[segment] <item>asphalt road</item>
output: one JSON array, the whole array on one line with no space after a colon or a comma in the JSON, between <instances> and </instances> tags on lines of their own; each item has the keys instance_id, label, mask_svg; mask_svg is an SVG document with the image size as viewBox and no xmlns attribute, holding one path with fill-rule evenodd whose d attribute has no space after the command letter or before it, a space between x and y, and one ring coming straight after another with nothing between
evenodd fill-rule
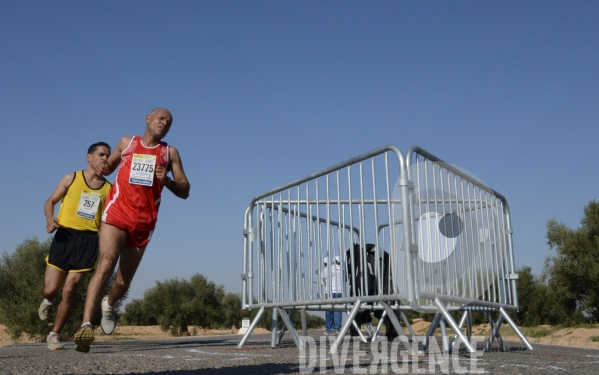
<instances>
[{"instance_id":1,"label":"asphalt road","mask_svg":"<svg viewBox=\"0 0 599 375\"><path fill-rule=\"evenodd\" d=\"M520 343L508 343L509 352L498 351L496 342L489 352L479 351L475 357L462 350L458 352L444 355L432 344L425 357L412 356L404 351L403 347L384 342L364 343L347 341L340 347L336 357L328 353L329 346L321 331L310 331L312 338L306 340L306 349L299 350L287 334L279 347L270 348L270 334L253 334L242 350L236 347L241 336L189 337L147 341L120 341L95 343L88 354L77 352L73 343L66 343L65 351L49 351L44 344L20 344L0 347L0 374L154 374L167 375L202 374L286 374L303 372L308 373L344 374L397 373L439 374L448 373L523 374L599 374L599 350L542 345L536 345L533 351L525 350Z\"/></svg>"}]
</instances>

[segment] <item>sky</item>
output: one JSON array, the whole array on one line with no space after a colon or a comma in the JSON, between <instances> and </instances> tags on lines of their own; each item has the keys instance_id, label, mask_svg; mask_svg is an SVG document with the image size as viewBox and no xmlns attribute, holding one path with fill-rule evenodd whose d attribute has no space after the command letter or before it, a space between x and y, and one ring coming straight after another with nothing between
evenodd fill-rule
<instances>
[{"instance_id":1,"label":"sky","mask_svg":"<svg viewBox=\"0 0 599 375\"><path fill-rule=\"evenodd\" d=\"M179 150L192 189L186 201L164 193L156 231L131 286L129 299L139 298L158 281L201 274L233 293L241 293L243 213L254 196L378 147L393 143L404 152L414 144L472 173L506 197L511 209L516 267L529 266L540 275L545 257L556 252L546 245L546 222L553 218L572 227L579 226L585 204L598 197L597 148L599 109L599 2L587 1L458 1L373 1L135 1L57 2L0 0L3 10L0 15L0 110L2 114L3 179L0 190L4 198L0 215L0 253L10 253L26 238L48 239L42 207L64 174L85 168L87 146L101 140L114 146L123 135L143 135L146 115L155 107L169 108L175 120L165 140Z\"/></svg>"}]
</instances>

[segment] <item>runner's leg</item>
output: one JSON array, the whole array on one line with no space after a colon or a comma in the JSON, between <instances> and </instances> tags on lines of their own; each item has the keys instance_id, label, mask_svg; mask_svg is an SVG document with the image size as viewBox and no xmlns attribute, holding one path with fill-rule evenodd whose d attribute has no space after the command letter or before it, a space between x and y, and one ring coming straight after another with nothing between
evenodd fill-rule
<instances>
[{"instance_id":1,"label":"runner's leg","mask_svg":"<svg viewBox=\"0 0 599 375\"><path fill-rule=\"evenodd\" d=\"M52 332L59 334L66 323L74 308L75 304L75 299L78 286L82 281L84 277L84 273L68 273L65 284L62 291L62 297L57 312L53 327Z\"/></svg>"},{"instance_id":2,"label":"runner's leg","mask_svg":"<svg viewBox=\"0 0 599 375\"><path fill-rule=\"evenodd\" d=\"M95 273L90 281L87 291L83 317L83 323L90 322L95 312L100 305L100 302L105 293L106 286L114 270L120 255L125 246L127 239L127 232L104 222L100 231L99 248L99 258Z\"/></svg>"},{"instance_id":3,"label":"runner's leg","mask_svg":"<svg viewBox=\"0 0 599 375\"><path fill-rule=\"evenodd\" d=\"M121 253L118 270L115 281L113 282L111 291L107 303L111 306L113 305L123 297L129 288L132 280L144 254L146 246L140 247L125 246L125 248Z\"/></svg>"},{"instance_id":4,"label":"runner's leg","mask_svg":"<svg viewBox=\"0 0 599 375\"><path fill-rule=\"evenodd\" d=\"M62 284L67 276L67 273L59 270L51 266L47 266L45 274L44 283L42 286L42 296L49 301L53 301L57 295L59 291Z\"/></svg>"}]
</instances>

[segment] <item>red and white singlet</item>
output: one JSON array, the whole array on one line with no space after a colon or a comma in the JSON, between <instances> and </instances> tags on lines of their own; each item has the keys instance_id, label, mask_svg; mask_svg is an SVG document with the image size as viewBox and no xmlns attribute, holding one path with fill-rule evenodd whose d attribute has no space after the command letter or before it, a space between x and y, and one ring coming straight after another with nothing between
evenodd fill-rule
<instances>
[{"instance_id":1,"label":"red and white singlet","mask_svg":"<svg viewBox=\"0 0 599 375\"><path fill-rule=\"evenodd\" d=\"M153 147L147 147L143 145L139 136L133 136L130 145L121 153L121 162L117 172L115 181L106 199L103 221L110 217L114 217L120 222L126 224L132 228L143 231L154 231L161 199L162 185L155 175L155 167L159 165L167 168L169 160L169 151L167 143L163 142Z\"/></svg>"}]
</instances>

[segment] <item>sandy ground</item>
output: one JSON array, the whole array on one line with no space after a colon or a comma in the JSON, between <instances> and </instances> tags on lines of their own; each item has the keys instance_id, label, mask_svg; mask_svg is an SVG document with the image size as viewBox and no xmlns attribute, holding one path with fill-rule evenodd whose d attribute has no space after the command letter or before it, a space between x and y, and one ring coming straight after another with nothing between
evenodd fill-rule
<instances>
[{"instance_id":1,"label":"sandy ground","mask_svg":"<svg viewBox=\"0 0 599 375\"><path fill-rule=\"evenodd\" d=\"M541 326L533 328L524 327L520 328L529 341L533 345L540 344L566 346L599 349L599 324L592 328L567 328L556 330L552 330L550 326ZM500 334L503 339L507 341L514 341L519 342L520 340L509 325L504 324L500 330ZM473 326L472 334L478 336L484 336L488 339L491 328L488 323L483 325ZM431 323L416 319L412 326L415 333L424 335ZM543 329L549 330L553 332L548 335L539 338L533 337L534 332ZM440 335L439 328L435 334ZM593 341L593 337L595 337L597 341Z\"/></svg>"},{"instance_id":2,"label":"sandy ground","mask_svg":"<svg viewBox=\"0 0 599 375\"><path fill-rule=\"evenodd\" d=\"M532 337L529 333L543 329L551 330L551 327L545 326L537 327L533 329L527 328L522 328L522 330L527 337L531 344L544 344L599 349L599 342L592 339L594 337L599 340L599 324L592 328L566 328L554 331L549 335L539 338ZM157 326L118 326L112 335L103 335L99 327L96 331L97 341L134 340L168 338L172 337L169 332L164 332ZM236 333L236 331L231 329L225 330L207 330L200 328L196 328L195 336L205 336L220 335ZM415 333L423 336L431 323L417 320L413 323L412 327ZM505 325L501 328L500 333L505 340L510 341L519 341L519 339L513 332L509 326ZM473 335L489 337L490 326L487 324L473 327ZM5 327L0 324L0 346L9 345L14 343L5 331ZM35 342L34 340L29 340L24 336L16 343ZM254 332L259 333L267 333L267 331L258 327ZM189 326L189 332L193 333L194 327Z\"/></svg>"}]
</instances>

